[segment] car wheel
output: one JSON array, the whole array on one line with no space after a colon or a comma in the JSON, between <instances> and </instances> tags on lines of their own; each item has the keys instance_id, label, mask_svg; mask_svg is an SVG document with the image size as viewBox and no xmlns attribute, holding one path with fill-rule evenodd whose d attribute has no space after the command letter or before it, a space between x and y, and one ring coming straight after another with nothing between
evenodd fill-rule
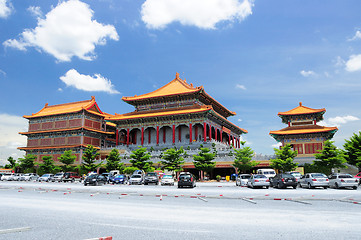
<instances>
[{"instance_id":1,"label":"car wheel","mask_svg":"<svg viewBox=\"0 0 361 240\"><path fill-rule=\"evenodd\" d=\"M324 189L327 189L329 187L325 186L324 185Z\"/></svg>"},{"instance_id":2,"label":"car wheel","mask_svg":"<svg viewBox=\"0 0 361 240\"><path fill-rule=\"evenodd\" d=\"M251 183L251 188L254 189L254 185L252 184Z\"/></svg>"},{"instance_id":3,"label":"car wheel","mask_svg":"<svg viewBox=\"0 0 361 240\"><path fill-rule=\"evenodd\" d=\"M338 189L339 189L339 186L337 182L335 184L335 188Z\"/></svg>"},{"instance_id":4,"label":"car wheel","mask_svg":"<svg viewBox=\"0 0 361 240\"><path fill-rule=\"evenodd\" d=\"M282 188L280 183L278 183L277 186L277 188L280 188L278 189Z\"/></svg>"},{"instance_id":5,"label":"car wheel","mask_svg":"<svg viewBox=\"0 0 361 240\"><path fill-rule=\"evenodd\" d=\"M87 186L87 183L84 183L84 186Z\"/></svg>"},{"instance_id":6,"label":"car wheel","mask_svg":"<svg viewBox=\"0 0 361 240\"><path fill-rule=\"evenodd\" d=\"M75 180L76 179L72 178L71 182L75 182Z\"/></svg>"},{"instance_id":7,"label":"car wheel","mask_svg":"<svg viewBox=\"0 0 361 240\"><path fill-rule=\"evenodd\" d=\"M356 190L357 190L357 186L353 186L353 189Z\"/></svg>"},{"instance_id":8,"label":"car wheel","mask_svg":"<svg viewBox=\"0 0 361 240\"><path fill-rule=\"evenodd\" d=\"M144 183L144 185L148 185L148 183Z\"/></svg>"},{"instance_id":9,"label":"car wheel","mask_svg":"<svg viewBox=\"0 0 361 240\"><path fill-rule=\"evenodd\" d=\"M312 189L313 188L309 182L308 185L308 189Z\"/></svg>"},{"instance_id":10,"label":"car wheel","mask_svg":"<svg viewBox=\"0 0 361 240\"><path fill-rule=\"evenodd\" d=\"M296 189L297 187L297 185L296 185L292 187L294 188L292 189Z\"/></svg>"},{"instance_id":11,"label":"car wheel","mask_svg":"<svg viewBox=\"0 0 361 240\"><path fill-rule=\"evenodd\" d=\"M181 188L180 184L179 186L178 184L178 188Z\"/></svg>"}]
</instances>

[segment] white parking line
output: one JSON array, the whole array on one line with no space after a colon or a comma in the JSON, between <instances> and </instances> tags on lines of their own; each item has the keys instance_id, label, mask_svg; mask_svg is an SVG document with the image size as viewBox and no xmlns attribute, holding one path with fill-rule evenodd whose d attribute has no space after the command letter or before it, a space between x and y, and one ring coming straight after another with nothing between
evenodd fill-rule
<instances>
[{"instance_id":1,"label":"white parking line","mask_svg":"<svg viewBox=\"0 0 361 240\"><path fill-rule=\"evenodd\" d=\"M18 228L8 229L0 230L0 234L12 233L17 232L19 232L28 231L32 229L29 227L24 227L22 228Z\"/></svg>"}]
</instances>

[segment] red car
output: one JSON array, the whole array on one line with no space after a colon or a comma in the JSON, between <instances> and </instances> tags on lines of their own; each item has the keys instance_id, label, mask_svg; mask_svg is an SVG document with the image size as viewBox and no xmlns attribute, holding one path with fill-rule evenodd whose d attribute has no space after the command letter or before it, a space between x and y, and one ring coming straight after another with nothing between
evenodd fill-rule
<instances>
[{"instance_id":1,"label":"red car","mask_svg":"<svg viewBox=\"0 0 361 240\"><path fill-rule=\"evenodd\" d=\"M63 182L69 181L74 182L75 180L80 181L81 181L81 177L78 173L74 172L66 172L65 174L64 172L63 180L62 178Z\"/></svg>"}]
</instances>

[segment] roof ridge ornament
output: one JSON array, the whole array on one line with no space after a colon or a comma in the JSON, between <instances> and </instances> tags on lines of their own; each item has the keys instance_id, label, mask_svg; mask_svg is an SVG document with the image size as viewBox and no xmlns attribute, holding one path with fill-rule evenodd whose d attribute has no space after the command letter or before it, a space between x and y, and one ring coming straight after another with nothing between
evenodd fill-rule
<instances>
[{"instance_id":1,"label":"roof ridge ornament","mask_svg":"<svg viewBox=\"0 0 361 240\"><path fill-rule=\"evenodd\" d=\"M299 102L299 106L301 107L302 106L302 102Z\"/></svg>"},{"instance_id":2,"label":"roof ridge ornament","mask_svg":"<svg viewBox=\"0 0 361 240\"><path fill-rule=\"evenodd\" d=\"M176 72L176 79L180 79L179 74L180 73Z\"/></svg>"}]
</instances>

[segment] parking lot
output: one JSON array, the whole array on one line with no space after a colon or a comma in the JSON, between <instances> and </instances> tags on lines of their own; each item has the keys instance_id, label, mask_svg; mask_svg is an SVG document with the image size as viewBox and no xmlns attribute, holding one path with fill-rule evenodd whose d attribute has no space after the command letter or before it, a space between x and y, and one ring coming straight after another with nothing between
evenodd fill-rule
<instances>
[{"instance_id":1,"label":"parking lot","mask_svg":"<svg viewBox=\"0 0 361 240\"><path fill-rule=\"evenodd\" d=\"M361 191L348 189L251 189L243 187L236 187L234 182L221 182L197 183L197 188L185 188L179 189L175 186L143 185L138 186L120 185L84 186L80 183L12 182L0 182L0 209L2 213L0 235L0 239L89 239L98 237L111 236L115 239L214 239L239 238L258 239L262 238L273 239L326 239L357 239L360 235L359 220L361 216Z\"/></svg>"}]
</instances>

